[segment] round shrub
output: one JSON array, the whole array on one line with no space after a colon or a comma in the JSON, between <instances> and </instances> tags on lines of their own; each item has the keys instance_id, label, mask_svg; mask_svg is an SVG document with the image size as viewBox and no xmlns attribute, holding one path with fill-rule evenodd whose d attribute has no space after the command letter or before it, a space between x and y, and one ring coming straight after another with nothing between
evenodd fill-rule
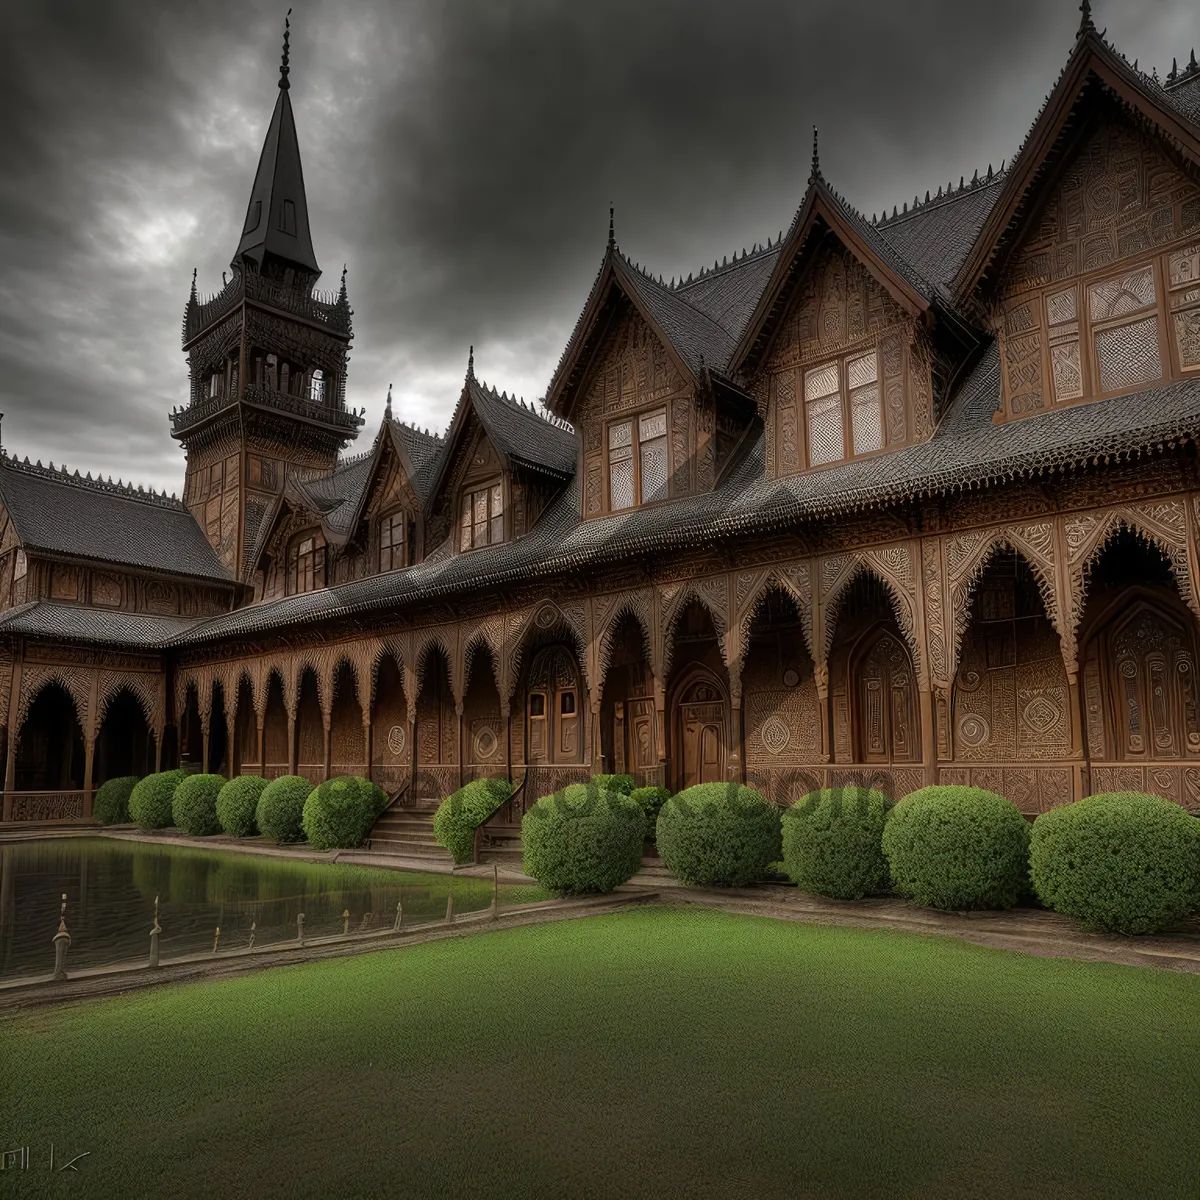
<instances>
[{"instance_id":1,"label":"round shrub","mask_svg":"<svg viewBox=\"0 0 1200 1200\"><path fill-rule=\"evenodd\" d=\"M646 816L648 835L654 835L658 814L664 804L671 796L669 789L661 787L643 787L634 789L630 794L632 799L641 806Z\"/></svg>"},{"instance_id":2,"label":"round shrub","mask_svg":"<svg viewBox=\"0 0 1200 1200\"><path fill-rule=\"evenodd\" d=\"M376 818L386 802L386 793L377 785L362 777L347 775L325 781L310 793L303 804L302 825L309 844L319 850L356 847L365 840Z\"/></svg>"},{"instance_id":3,"label":"round shrub","mask_svg":"<svg viewBox=\"0 0 1200 1200\"><path fill-rule=\"evenodd\" d=\"M443 800L435 814L433 824L435 842L450 850L456 864L466 863L473 857L475 829L512 796L512 785L506 778L487 778L472 781Z\"/></svg>"},{"instance_id":4,"label":"round shrub","mask_svg":"<svg viewBox=\"0 0 1200 1200\"><path fill-rule=\"evenodd\" d=\"M255 815L258 802L268 783L266 779L253 775L242 775L230 780L221 788L216 801L216 815L222 829L227 835L235 837L247 837L255 835L258 831Z\"/></svg>"},{"instance_id":5,"label":"round shrub","mask_svg":"<svg viewBox=\"0 0 1200 1200\"><path fill-rule=\"evenodd\" d=\"M658 851L669 870L684 883L696 886L744 886L761 879L769 864L780 859L781 834L779 809L754 789L732 782L695 785L670 798L661 808L656 825Z\"/></svg>"},{"instance_id":6,"label":"round shrub","mask_svg":"<svg viewBox=\"0 0 1200 1200\"><path fill-rule=\"evenodd\" d=\"M631 794L634 789L634 779L632 775L622 774L594 774L589 781L604 790L621 792L626 795Z\"/></svg>"},{"instance_id":7,"label":"round shrub","mask_svg":"<svg viewBox=\"0 0 1200 1200\"><path fill-rule=\"evenodd\" d=\"M217 816L216 803L218 795L226 781L223 776L216 774L193 774L183 779L175 789L172 806L174 824L193 836L207 836L221 832L221 826Z\"/></svg>"},{"instance_id":8,"label":"round shrub","mask_svg":"<svg viewBox=\"0 0 1200 1200\"><path fill-rule=\"evenodd\" d=\"M137 776L110 778L96 790L93 803L93 814L101 824L107 825L128 823L131 819L129 804L130 795L138 780Z\"/></svg>"},{"instance_id":9,"label":"round shrub","mask_svg":"<svg viewBox=\"0 0 1200 1200\"><path fill-rule=\"evenodd\" d=\"M646 825L643 809L625 793L591 784L574 784L540 799L526 812L522 822L524 872L558 895L606 892L629 880L640 869Z\"/></svg>"},{"instance_id":10,"label":"round shrub","mask_svg":"<svg viewBox=\"0 0 1200 1200\"><path fill-rule=\"evenodd\" d=\"M284 843L302 841L304 836L302 821L305 802L313 790L313 784L301 776L282 776L269 782L260 795L255 815L255 821L261 833L277 842Z\"/></svg>"},{"instance_id":11,"label":"round shrub","mask_svg":"<svg viewBox=\"0 0 1200 1200\"><path fill-rule=\"evenodd\" d=\"M1142 793L1103 793L1042 813L1034 823L1030 849L1030 875L1039 899L1056 911L1077 917L1093 928L1128 934L1151 934L1186 916L1200 904L1200 822L1171 800Z\"/></svg>"},{"instance_id":12,"label":"round shrub","mask_svg":"<svg viewBox=\"0 0 1200 1200\"><path fill-rule=\"evenodd\" d=\"M840 899L857 899L886 889L889 882L888 865L882 849L882 836L889 802L881 792L864 788L850 787L816 791L784 810L782 818L783 862L788 878L804 891Z\"/></svg>"},{"instance_id":13,"label":"round shrub","mask_svg":"<svg viewBox=\"0 0 1200 1200\"><path fill-rule=\"evenodd\" d=\"M924 906L950 910L1013 908L1028 882L1029 824L1012 802L984 789L961 786L930 786L907 795L889 813L881 840L895 889Z\"/></svg>"},{"instance_id":14,"label":"round shrub","mask_svg":"<svg viewBox=\"0 0 1200 1200\"><path fill-rule=\"evenodd\" d=\"M172 803L176 787L186 777L183 770L177 769L149 775L137 783L131 791L129 799L129 809L132 820L142 829L155 829L169 827L173 821Z\"/></svg>"}]
</instances>

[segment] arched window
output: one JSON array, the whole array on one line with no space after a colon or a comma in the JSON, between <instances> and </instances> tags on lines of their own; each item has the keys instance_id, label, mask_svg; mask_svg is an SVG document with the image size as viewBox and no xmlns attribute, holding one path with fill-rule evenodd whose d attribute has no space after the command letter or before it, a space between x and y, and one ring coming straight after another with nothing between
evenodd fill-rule
<instances>
[{"instance_id":1,"label":"arched window","mask_svg":"<svg viewBox=\"0 0 1200 1200\"><path fill-rule=\"evenodd\" d=\"M310 399L316 403L324 403L325 397L325 381L322 369L318 368L312 372L310 383Z\"/></svg>"},{"instance_id":2,"label":"arched window","mask_svg":"<svg viewBox=\"0 0 1200 1200\"><path fill-rule=\"evenodd\" d=\"M309 592L326 586L326 542L320 531L312 530L296 535L289 545L287 560L287 591L288 595Z\"/></svg>"}]
</instances>

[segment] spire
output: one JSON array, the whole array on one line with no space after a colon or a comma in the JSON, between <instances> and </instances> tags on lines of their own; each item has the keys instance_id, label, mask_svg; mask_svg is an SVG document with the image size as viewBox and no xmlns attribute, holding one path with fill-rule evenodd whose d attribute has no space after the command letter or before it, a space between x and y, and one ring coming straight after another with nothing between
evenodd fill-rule
<instances>
[{"instance_id":1,"label":"spire","mask_svg":"<svg viewBox=\"0 0 1200 1200\"><path fill-rule=\"evenodd\" d=\"M823 181L819 162L818 145L818 130L815 124L813 126L813 141L811 167L809 181L810 184L818 181Z\"/></svg>"},{"instance_id":2,"label":"spire","mask_svg":"<svg viewBox=\"0 0 1200 1200\"><path fill-rule=\"evenodd\" d=\"M192 303L196 303L198 299L196 286L198 269L194 267L191 285L190 300Z\"/></svg>"},{"instance_id":3,"label":"spire","mask_svg":"<svg viewBox=\"0 0 1200 1200\"><path fill-rule=\"evenodd\" d=\"M290 14L292 10L289 8L286 16L280 72L279 88L283 90L289 89L288 75L289 71Z\"/></svg>"},{"instance_id":4,"label":"spire","mask_svg":"<svg viewBox=\"0 0 1200 1200\"><path fill-rule=\"evenodd\" d=\"M615 248L614 206L610 201L610 218L609 222L607 248L611 250Z\"/></svg>"},{"instance_id":5,"label":"spire","mask_svg":"<svg viewBox=\"0 0 1200 1200\"><path fill-rule=\"evenodd\" d=\"M1087 34L1096 32L1092 17L1090 0L1081 0L1080 8L1081 18L1077 39L1081 39Z\"/></svg>"},{"instance_id":6,"label":"spire","mask_svg":"<svg viewBox=\"0 0 1200 1200\"><path fill-rule=\"evenodd\" d=\"M312 245L301 161L289 90L289 30L286 24L278 95L264 141L247 211L244 229L233 262L246 259L261 269L267 256L316 275L320 273Z\"/></svg>"},{"instance_id":7,"label":"spire","mask_svg":"<svg viewBox=\"0 0 1200 1200\"><path fill-rule=\"evenodd\" d=\"M384 415L386 421L392 421L392 384L389 383Z\"/></svg>"},{"instance_id":8,"label":"spire","mask_svg":"<svg viewBox=\"0 0 1200 1200\"><path fill-rule=\"evenodd\" d=\"M467 375L469 379L474 379L474 366L473 345L471 345L469 349L469 355L467 371Z\"/></svg>"}]
</instances>

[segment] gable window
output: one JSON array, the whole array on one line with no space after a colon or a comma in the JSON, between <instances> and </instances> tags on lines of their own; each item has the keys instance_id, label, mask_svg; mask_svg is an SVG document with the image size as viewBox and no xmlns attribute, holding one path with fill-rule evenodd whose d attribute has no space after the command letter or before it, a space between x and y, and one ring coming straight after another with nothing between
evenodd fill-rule
<instances>
[{"instance_id":1,"label":"gable window","mask_svg":"<svg viewBox=\"0 0 1200 1200\"><path fill-rule=\"evenodd\" d=\"M309 592L326 586L326 541L319 531L311 531L296 536L289 545L287 571L287 590L289 595Z\"/></svg>"},{"instance_id":2,"label":"gable window","mask_svg":"<svg viewBox=\"0 0 1200 1200\"><path fill-rule=\"evenodd\" d=\"M498 481L479 489L464 492L462 498L460 524L460 550L464 551L504 541L502 483Z\"/></svg>"},{"instance_id":3,"label":"gable window","mask_svg":"<svg viewBox=\"0 0 1200 1200\"><path fill-rule=\"evenodd\" d=\"M609 424L607 439L609 494L609 508L619 510L666 498L668 491L668 461L666 408Z\"/></svg>"},{"instance_id":4,"label":"gable window","mask_svg":"<svg viewBox=\"0 0 1200 1200\"><path fill-rule=\"evenodd\" d=\"M380 571L385 572L405 566L405 553L404 542L407 514L401 511L382 516L380 523Z\"/></svg>"},{"instance_id":5,"label":"gable window","mask_svg":"<svg viewBox=\"0 0 1200 1200\"><path fill-rule=\"evenodd\" d=\"M883 445L883 418L879 389L876 351L872 350L864 354L851 355L804 371L804 397L809 466L817 466L880 450Z\"/></svg>"}]
</instances>

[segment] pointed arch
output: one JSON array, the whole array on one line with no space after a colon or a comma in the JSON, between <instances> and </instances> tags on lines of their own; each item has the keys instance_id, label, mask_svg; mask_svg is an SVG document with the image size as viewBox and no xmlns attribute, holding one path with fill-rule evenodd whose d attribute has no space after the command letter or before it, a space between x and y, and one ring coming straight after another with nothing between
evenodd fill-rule
<instances>
[{"instance_id":1,"label":"pointed arch","mask_svg":"<svg viewBox=\"0 0 1200 1200\"><path fill-rule=\"evenodd\" d=\"M665 679L670 673L675 653L676 631L680 618L689 605L694 602L705 610L712 621L722 658L727 663L728 623L726 617L726 606L715 592L709 580L709 587L704 587L691 583L680 586L678 591L671 590L669 597L665 588L663 595L663 660L662 671ZM726 583L722 578L720 585L723 592Z\"/></svg>"},{"instance_id":2,"label":"pointed arch","mask_svg":"<svg viewBox=\"0 0 1200 1200\"><path fill-rule=\"evenodd\" d=\"M27 717L32 703L47 685L56 684L69 694L82 729L87 729L92 718L89 710L90 688L87 673L78 668L54 664L26 664L22 676L16 718L13 725L19 732Z\"/></svg>"},{"instance_id":3,"label":"pointed arch","mask_svg":"<svg viewBox=\"0 0 1200 1200\"><path fill-rule=\"evenodd\" d=\"M648 611L649 597L626 595L620 597L605 620L598 639L597 688L603 689L612 662L614 650L614 640L624 621L629 620L636 624L641 634L643 650L647 662L653 667L654 663L652 621Z\"/></svg>"},{"instance_id":4,"label":"pointed arch","mask_svg":"<svg viewBox=\"0 0 1200 1200\"><path fill-rule=\"evenodd\" d=\"M821 659L814 655L814 661L827 662L833 645L837 623L844 600L856 582L863 577L873 579L884 591L896 620L901 635L913 660L914 669L920 674L923 666L923 657L917 630L915 606L910 592L896 576L896 571L881 563L881 556L877 551L865 554L841 556L847 561L838 574L831 589L824 589L821 602L822 634L820 641ZM826 567L830 564L828 559L822 564L823 584Z\"/></svg>"},{"instance_id":5,"label":"pointed arch","mask_svg":"<svg viewBox=\"0 0 1200 1200\"><path fill-rule=\"evenodd\" d=\"M795 605L800 622L805 648L815 663L816 657L813 651L813 633L811 588L807 586L809 577L806 563L801 572L794 568L791 572L773 569L767 571L753 584L748 597L742 603L738 644L738 667L744 666L749 649L750 630L772 591L786 595Z\"/></svg>"},{"instance_id":6,"label":"pointed arch","mask_svg":"<svg viewBox=\"0 0 1200 1200\"><path fill-rule=\"evenodd\" d=\"M587 657L587 637L582 611L572 611L547 600L518 625L517 635L509 644L507 681L511 696L517 687L522 673L524 661L532 648L550 640L558 639L570 643L586 685L590 685Z\"/></svg>"}]
</instances>

